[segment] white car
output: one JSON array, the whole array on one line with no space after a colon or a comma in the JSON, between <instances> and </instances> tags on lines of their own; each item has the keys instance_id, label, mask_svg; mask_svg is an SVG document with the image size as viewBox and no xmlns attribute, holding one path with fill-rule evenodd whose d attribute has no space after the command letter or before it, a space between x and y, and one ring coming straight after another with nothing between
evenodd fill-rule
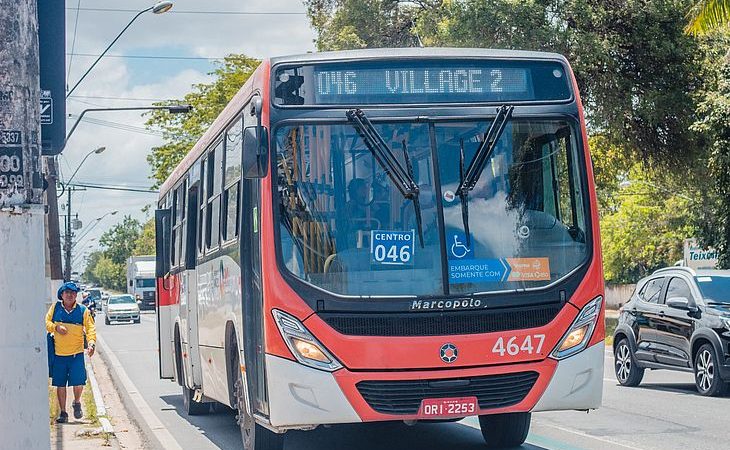
<instances>
[{"instance_id":1,"label":"white car","mask_svg":"<svg viewBox=\"0 0 730 450\"><path fill-rule=\"evenodd\" d=\"M105 324L109 326L112 321L132 321L135 323L140 323L140 311L138 303L132 295L119 295L117 296L111 296L105 308Z\"/></svg>"}]
</instances>

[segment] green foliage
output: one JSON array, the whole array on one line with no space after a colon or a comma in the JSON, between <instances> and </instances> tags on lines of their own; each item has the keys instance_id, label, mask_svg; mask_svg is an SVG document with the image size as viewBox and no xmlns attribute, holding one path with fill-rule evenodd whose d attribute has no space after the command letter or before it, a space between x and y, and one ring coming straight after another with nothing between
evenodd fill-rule
<instances>
[{"instance_id":1,"label":"green foliage","mask_svg":"<svg viewBox=\"0 0 730 450\"><path fill-rule=\"evenodd\" d=\"M126 265L113 262L110 258L104 255L99 259L93 267L93 276L98 282L103 287L121 291L125 291L126 279Z\"/></svg>"},{"instance_id":2,"label":"green foliage","mask_svg":"<svg viewBox=\"0 0 730 450\"><path fill-rule=\"evenodd\" d=\"M730 53L719 66L719 77L717 86L715 90L709 90L698 110L701 115L702 119L695 124L696 129L706 134L710 140L708 163L709 176L704 180L709 189L696 213L700 230L700 243L705 246L713 247L718 250L720 257L719 265L723 268L730 268Z\"/></svg>"},{"instance_id":3,"label":"green foliage","mask_svg":"<svg viewBox=\"0 0 730 450\"><path fill-rule=\"evenodd\" d=\"M207 129L231 99L240 89L259 64L259 60L240 55L233 54L226 57L211 74L214 78L213 82L194 85L194 90L180 99L156 104L161 105L190 104L193 108L188 114L171 114L165 110L152 111L146 125L150 128L162 130L165 142L162 146L153 148L147 159L152 169L152 178L155 182L154 187L159 187Z\"/></svg>"},{"instance_id":4,"label":"green foliage","mask_svg":"<svg viewBox=\"0 0 730 450\"><path fill-rule=\"evenodd\" d=\"M129 216L125 216L121 222L114 226L103 234L99 241L104 250L104 256L108 258L115 264L126 264L127 259L132 255L137 240L141 231L141 225L139 221Z\"/></svg>"},{"instance_id":5,"label":"green foliage","mask_svg":"<svg viewBox=\"0 0 730 450\"><path fill-rule=\"evenodd\" d=\"M142 227L141 233L135 242L133 253L133 255L153 255L156 253L155 238L155 221L154 218L147 221Z\"/></svg>"},{"instance_id":6,"label":"green foliage","mask_svg":"<svg viewBox=\"0 0 730 450\"><path fill-rule=\"evenodd\" d=\"M318 35L316 42L317 48L321 51L355 49L369 47L407 47L419 45L417 37L412 31L415 18L419 9L418 2L406 3L395 0L303 0L311 23Z\"/></svg>"},{"instance_id":7,"label":"green foliage","mask_svg":"<svg viewBox=\"0 0 730 450\"><path fill-rule=\"evenodd\" d=\"M690 199L681 194L673 194L674 190L646 179L645 169L638 165L630 170L630 176L616 194L616 209L612 212L605 212L601 220L601 233L605 278L607 282L622 283L634 283L640 278L659 268L671 265L683 257L683 239L693 236L694 230L689 209Z\"/></svg>"},{"instance_id":8,"label":"green foliage","mask_svg":"<svg viewBox=\"0 0 730 450\"><path fill-rule=\"evenodd\" d=\"M689 13L689 23L686 27L685 31L690 34L697 36L706 34L719 28L727 26L730 21L730 0L699 0L694 4Z\"/></svg>"},{"instance_id":9,"label":"green foliage","mask_svg":"<svg viewBox=\"0 0 730 450\"><path fill-rule=\"evenodd\" d=\"M85 270L83 274L83 278L86 282L91 283L97 285L101 285L101 283L94 273L94 269L103 255L103 252L99 251L94 251L88 256L87 263Z\"/></svg>"}]
</instances>

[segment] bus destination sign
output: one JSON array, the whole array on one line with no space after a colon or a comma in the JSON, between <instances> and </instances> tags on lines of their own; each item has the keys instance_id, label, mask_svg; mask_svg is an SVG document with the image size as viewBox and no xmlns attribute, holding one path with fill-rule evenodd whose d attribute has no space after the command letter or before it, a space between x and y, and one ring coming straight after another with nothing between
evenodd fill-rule
<instances>
[{"instance_id":1,"label":"bus destination sign","mask_svg":"<svg viewBox=\"0 0 730 450\"><path fill-rule=\"evenodd\" d=\"M558 101L571 99L568 82L563 66L557 62L535 61L457 61L427 60L416 62L390 61L317 64L281 69L277 72L276 85L276 103L287 105L323 105L463 103Z\"/></svg>"}]
</instances>

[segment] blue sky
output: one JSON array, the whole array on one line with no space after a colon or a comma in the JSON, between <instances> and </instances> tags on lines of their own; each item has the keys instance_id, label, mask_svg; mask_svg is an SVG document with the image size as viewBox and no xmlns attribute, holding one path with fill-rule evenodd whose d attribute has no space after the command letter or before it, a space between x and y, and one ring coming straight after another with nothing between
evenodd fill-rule
<instances>
[{"instance_id":1,"label":"blue sky","mask_svg":"<svg viewBox=\"0 0 730 450\"><path fill-rule=\"evenodd\" d=\"M182 98L195 83L210 81L209 73L214 67L212 59L232 53L241 53L259 58L312 51L314 35L304 14L304 8L300 0L205 0L175 0L172 11L159 15L145 13L138 18L74 92L67 102L67 127L71 127L76 116L85 108L104 107L145 106L162 99ZM151 183L146 158L151 148L162 143L161 137L144 130L144 118L138 113L104 112L85 115L91 121L82 122L70 140L59 162L62 178L69 176L88 152L101 146L107 147L102 154L89 156L74 180L105 184L147 188ZM154 1L138 0L66 0L67 84L72 87L96 57L114 38L137 12L153 5ZM130 215L142 221L147 218L141 209L157 200L152 194L90 190L73 194L72 214L77 212L85 227L77 237L106 213L115 210L119 212L100 221L75 248L75 271L83 268L84 255L96 249L100 235L125 215ZM241 12L266 13L247 16Z\"/></svg>"}]
</instances>

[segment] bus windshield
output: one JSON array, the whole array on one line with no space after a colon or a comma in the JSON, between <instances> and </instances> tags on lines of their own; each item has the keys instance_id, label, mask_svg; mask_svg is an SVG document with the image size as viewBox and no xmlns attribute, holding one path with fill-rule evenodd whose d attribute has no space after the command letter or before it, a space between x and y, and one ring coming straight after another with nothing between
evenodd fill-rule
<instances>
[{"instance_id":1,"label":"bus windshield","mask_svg":"<svg viewBox=\"0 0 730 450\"><path fill-rule=\"evenodd\" d=\"M584 198L585 189L573 125L563 120L538 120L509 119L477 181L466 197L455 195L464 172L485 138L491 121L396 122L372 124L402 168L409 168L418 190L417 197L405 198L360 135L361 130L351 124L287 125L276 130L279 235L282 259L287 270L300 279L335 294L355 296L400 296L457 295L543 287L564 277L586 260L588 216ZM419 237L418 216L423 234Z\"/></svg>"}]
</instances>

